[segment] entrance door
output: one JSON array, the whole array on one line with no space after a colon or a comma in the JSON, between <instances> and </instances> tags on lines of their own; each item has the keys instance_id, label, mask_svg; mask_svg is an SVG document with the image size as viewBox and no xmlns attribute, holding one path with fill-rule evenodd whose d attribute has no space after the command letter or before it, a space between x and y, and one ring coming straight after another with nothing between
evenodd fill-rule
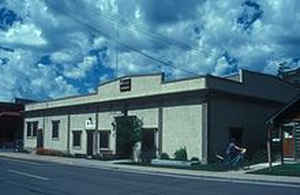
<instances>
[{"instance_id":1,"label":"entrance door","mask_svg":"<svg viewBox=\"0 0 300 195\"><path fill-rule=\"evenodd\" d=\"M288 131L284 131L283 146L283 151L284 157L294 157L295 151L295 140L293 134L293 129L292 129Z\"/></svg>"},{"instance_id":2,"label":"entrance door","mask_svg":"<svg viewBox=\"0 0 300 195\"><path fill-rule=\"evenodd\" d=\"M156 152L155 141L155 129L143 129L142 147L142 151L147 153L153 157L155 157Z\"/></svg>"},{"instance_id":3,"label":"entrance door","mask_svg":"<svg viewBox=\"0 0 300 195\"><path fill-rule=\"evenodd\" d=\"M43 148L43 139L44 141L43 136L43 130L42 129L38 129L37 132L37 148Z\"/></svg>"},{"instance_id":4,"label":"entrance door","mask_svg":"<svg viewBox=\"0 0 300 195\"><path fill-rule=\"evenodd\" d=\"M87 131L87 156L92 156L93 154L94 137L94 132L92 131Z\"/></svg>"}]
</instances>

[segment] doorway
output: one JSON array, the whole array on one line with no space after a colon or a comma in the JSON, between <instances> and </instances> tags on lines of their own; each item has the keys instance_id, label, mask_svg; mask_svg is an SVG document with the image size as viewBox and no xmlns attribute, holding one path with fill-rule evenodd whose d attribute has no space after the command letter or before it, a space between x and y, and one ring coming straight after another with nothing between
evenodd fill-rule
<instances>
[{"instance_id":1,"label":"doorway","mask_svg":"<svg viewBox=\"0 0 300 195\"><path fill-rule=\"evenodd\" d=\"M149 153L149 156L150 154L152 158L155 158L156 156L156 152L155 135L156 129L150 128L144 128L143 131L142 143L142 147L141 149L143 153Z\"/></svg>"},{"instance_id":2,"label":"doorway","mask_svg":"<svg viewBox=\"0 0 300 195\"><path fill-rule=\"evenodd\" d=\"M37 132L37 148L43 148L44 139L43 138L43 129L38 129Z\"/></svg>"},{"instance_id":3,"label":"doorway","mask_svg":"<svg viewBox=\"0 0 300 195\"><path fill-rule=\"evenodd\" d=\"M283 153L284 157L291 158L293 158L295 154L295 145L294 130L294 126L285 126L283 130L283 138L282 142L283 146Z\"/></svg>"},{"instance_id":4,"label":"doorway","mask_svg":"<svg viewBox=\"0 0 300 195\"><path fill-rule=\"evenodd\" d=\"M87 135L87 156L93 156L94 139L94 131L86 131Z\"/></svg>"}]
</instances>

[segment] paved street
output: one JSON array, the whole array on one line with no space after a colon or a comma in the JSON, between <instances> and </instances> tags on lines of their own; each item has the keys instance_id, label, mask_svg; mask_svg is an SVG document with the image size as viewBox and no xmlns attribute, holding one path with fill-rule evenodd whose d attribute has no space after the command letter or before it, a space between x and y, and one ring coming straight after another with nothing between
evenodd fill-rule
<instances>
[{"instance_id":1,"label":"paved street","mask_svg":"<svg viewBox=\"0 0 300 195\"><path fill-rule=\"evenodd\" d=\"M270 183L237 183L229 181L220 181L214 180L210 181L196 177L159 175L149 175L138 173L96 169L70 166L52 163L19 160L0 157L0 184L1 194L9 195L12 194L33 195L37 194L54 195L63 194L61 195L94 194L184 194L203 194L207 195L220 194L228 194L233 195L235 194L252 195L257 193L266 195L270 194L274 195L279 194L299 195L300 189L297 185L278 185Z\"/></svg>"}]
</instances>

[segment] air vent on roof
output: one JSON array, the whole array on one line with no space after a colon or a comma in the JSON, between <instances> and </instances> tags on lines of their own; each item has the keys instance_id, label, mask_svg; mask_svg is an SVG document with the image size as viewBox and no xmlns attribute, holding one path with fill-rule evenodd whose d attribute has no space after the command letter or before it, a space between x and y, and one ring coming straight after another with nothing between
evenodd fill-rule
<instances>
[{"instance_id":1,"label":"air vent on roof","mask_svg":"<svg viewBox=\"0 0 300 195\"><path fill-rule=\"evenodd\" d=\"M121 79L120 82L120 90L121 92L130 91L131 89L131 79L129 78L125 78L127 79Z\"/></svg>"}]
</instances>

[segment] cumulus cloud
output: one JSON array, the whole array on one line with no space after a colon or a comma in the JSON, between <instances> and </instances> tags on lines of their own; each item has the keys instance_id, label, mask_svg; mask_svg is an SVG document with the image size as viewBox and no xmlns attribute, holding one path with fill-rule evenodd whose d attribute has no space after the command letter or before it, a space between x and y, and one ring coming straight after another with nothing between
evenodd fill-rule
<instances>
[{"instance_id":1,"label":"cumulus cloud","mask_svg":"<svg viewBox=\"0 0 300 195\"><path fill-rule=\"evenodd\" d=\"M18 23L11 27L7 32L0 32L0 42L5 45L21 45L40 46L45 45L48 43L41 36L41 31L38 29L32 24L25 25Z\"/></svg>"},{"instance_id":2,"label":"cumulus cloud","mask_svg":"<svg viewBox=\"0 0 300 195\"><path fill-rule=\"evenodd\" d=\"M55 69L49 66L41 64L36 64L38 57L33 52L17 49L14 52L0 51L0 56L5 56L8 60L7 64L0 66L0 75L2 75L0 78L0 88L2 92L0 98L3 100L10 100L15 97L24 97L33 99L37 100L41 100L47 98L61 97L66 95L78 93L78 89L72 85L68 84L66 80L56 73Z\"/></svg>"},{"instance_id":3,"label":"cumulus cloud","mask_svg":"<svg viewBox=\"0 0 300 195\"><path fill-rule=\"evenodd\" d=\"M4 91L1 98L9 98L13 96L46 98L77 93L85 93L89 92L104 80L110 79L115 75L164 71L171 79L206 73L221 75L229 74L243 68L267 73L276 74L277 64L285 60L293 68L299 67L300 52L299 48L300 38L300 2L296 0L275 0L271 1L259 0L233 0L229 1L217 0L212 1L204 0L191 0L187 2L180 0L154 0L148 1L126 0L62 0L58 1L48 0L6 0L0 5L0 9L5 8L1 16L0 27L0 71L7 76L1 80L0 90ZM21 76L18 62L29 72ZM159 60L152 60L145 56L151 56ZM34 75L44 75L42 79ZM16 80L24 85L17 85ZM13 19L8 21L8 16ZM114 63L118 60L118 66Z\"/></svg>"},{"instance_id":4,"label":"cumulus cloud","mask_svg":"<svg viewBox=\"0 0 300 195\"><path fill-rule=\"evenodd\" d=\"M91 69L97 62L97 58L95 56L91 57L92 56L88 56L84 58L83 62L79 63L76 67L70 67L72 68L66 67L65 70L64 75L69 78L76 79L81 79L85 77L87 72L91 70Z\"/></svg>"}]
</instances>

